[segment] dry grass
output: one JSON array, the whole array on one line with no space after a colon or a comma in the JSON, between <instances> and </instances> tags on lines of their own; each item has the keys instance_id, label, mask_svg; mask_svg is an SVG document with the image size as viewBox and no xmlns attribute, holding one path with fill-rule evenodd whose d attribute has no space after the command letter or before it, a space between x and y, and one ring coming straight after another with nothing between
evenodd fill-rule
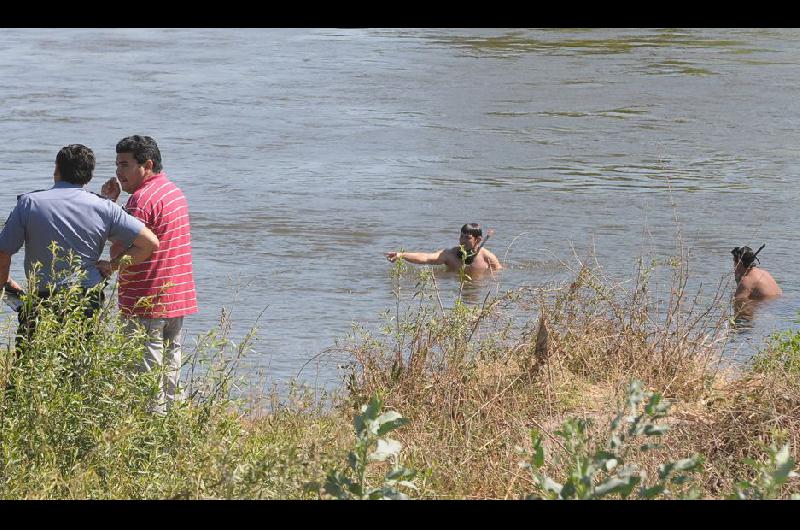
<instances>
[{"instance_id":1,"label":"dry grass","mask_svg":"<svg viewBox=\"0 0 800 530\"><path fill-rule=\"evenodd\" d=\"M564 450L554 432L568 416L594 419L593 433L607 432L608 421L617 409L626 383L635 378L674 402L673 427L665 438L665 449L641 455L641 465L654 475L659 463L700 453L707 457L701 490L706 497L720 497L733 492L734 481L749 478L743 458L760 458L771 433L777 427L787 430L797 460L800 394L790 375L748 370L733 373L719 362L728 336L728 301L723 282L704 304L696 293L686 293L688 270L685 255L664 264L673 276L664 296L657 299L647 282L652 270L640 266L630 287L611 284L595 270L582 265L571 283L549 289L524 289L487 300L479 307L456 306L445 311L436 292L417 295L404 314L399 306L383 337L362 332L344 348L354 359L350 383L351 405L366 401L373 392L382 394L387 407L400 411L412 421L395 435L407 446L408 464L431 471L421 495L428 497L467 498L517 498L532 491L530 476L520 469L517 447L530 448L529 431L535 427L544 433L550 450ZM550 469L554 477L564 470ZM431 304L418 302L426 296Z\"/></svg>"},{"instance_id":2,"label":"dry grass","mask_svg":"<svg viewBox=\"0 0 800 530\"><path fill-rule=\"evenodd\" d=\"M722 282L710 298L686 292L688 269L684 255L657 266L671 274L665 288L651 288L652 266L640 266L631 282L615 285L594 268L579 264L571 281L555 287L521 289L485 299L479 306L443 307L432 274L422 271L418 292L397 304L380 336L359 329L343 348L353 361L346 394L329 410L301 388L282 399L274 393L248 401L230 398L233 361L240 359L251 335L237 346L227 339L229 321L208 335L208 369L190 380L191 400L162 420L144 411L154 380L129 378L126 368L140 354L137 346L114 325L81 344L84 322L41 323L37 363L0 370L0 386L13 379L17 389L0 400L1 495L6 498L311 498L303 484L323 478L329 469L343 469L354 440L352 414L374 394L381 394L386 408L398 411L411 422L391 434L403 444L404 464L419 470L419 496L426 498L519 498L535 490L530 473L521 469L518 448L531 449L530 430L541 431L549 455L569 456L556 431L570 416L593 420L588 433L600 442L607 439L609 419L618 411L627 383L636 378L674 403L662 449L632 454L652 477L661 463L702 453L706 465L699 482L704 497L721 498L733 492L736 481L753 478L743 459L764 460L764 447L778 430L784 433L797 461L800 444L800 333L774 340L751 367L725 368L719 361L728 336L728 304ZM544 470L551 478L564 479L565 467L556 460L549 460ZM81 382L65 390L65 376L92 361L91 370L80 368ZM370 480L380 481L386 465L370 464ZM796 478L783 493L800 489ZM56 368L40 361L49 358Z\"/></svg>"}]
</instances>

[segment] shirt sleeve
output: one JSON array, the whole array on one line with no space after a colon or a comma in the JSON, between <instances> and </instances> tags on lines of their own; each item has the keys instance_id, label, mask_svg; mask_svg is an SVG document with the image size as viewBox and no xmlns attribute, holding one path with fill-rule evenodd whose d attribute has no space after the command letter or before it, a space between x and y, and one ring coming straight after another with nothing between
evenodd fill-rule
<instances>
[{"instance_id":1,"label":"shirt sleeve","mask_svg":"<svg viewBox=\"0 0 800 530\"><path fill-rule=\"evenodd\" d=\"M137 236L145 225L142 221L127 213L123 208L116 204L109 202L111 209L111 213L109 239L123 244L125 248L130 247Z\"/></svg>"},{"instance_id":2,"label":"shirt sleeve","mask_svg":"<svg viewBox=\"0 0 800 530\"><path fill-rule=\"evenodd\" d=\"M12 255L19 251L23 245L25 240L25 228L22 219L22 208L19 201L17 206L13 209L0 233L0 250Z\"/></svg>"}]
</instances>

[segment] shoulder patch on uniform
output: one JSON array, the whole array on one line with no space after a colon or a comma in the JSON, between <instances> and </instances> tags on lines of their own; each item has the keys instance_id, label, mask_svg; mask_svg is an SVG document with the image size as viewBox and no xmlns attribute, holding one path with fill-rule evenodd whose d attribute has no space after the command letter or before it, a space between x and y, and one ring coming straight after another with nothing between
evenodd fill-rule
<instances>
[{"instance_id":1,"label":"shoulder patch on uniform","mask_svg":"<svg viewBox=\"0 0 800 530\"><path fill-rule=\"evenodd\" d=\"M36 190L17 195L17 200L20 200L24 195L28 195L28 194L40 192L44 191L48 191L46 189L42 189L40 190Z\"/></svg>"}]
</instances>

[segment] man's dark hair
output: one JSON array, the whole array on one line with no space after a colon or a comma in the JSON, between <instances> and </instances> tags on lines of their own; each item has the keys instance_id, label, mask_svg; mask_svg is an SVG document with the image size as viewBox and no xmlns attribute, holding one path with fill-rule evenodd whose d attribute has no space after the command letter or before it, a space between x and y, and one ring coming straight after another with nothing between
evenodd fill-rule
<instances>
[{"instance_id":1,"label":"man's dark hair","mask_svg":"<svg viewBox=\"0 0 800 530\"><path fill-rule=\"evenodd\" d=\"M461 233L474 236L475 238L482 237L482 230L481 226L477 223L468 223L463 225L461 229Z\"/></svg>"},{"instance_id":2,"label":"man's dark hair","mask_svg":"<svg viewBox=\"0 0 800 530\"><path fill-rule=\"evenodd\" d=\"M731 252L738 264L741 263L744 267L748 269L754 266L756 262L760 262L757 256L764 247L766 245L762 245L755 253L749 246L735 247Z\"/></svg>"},{"instance_id":3,"label":"man's dark hair","mask_svg":"<svg viewBox=\"0 0 800 530\"><path fill-rule=\"evenodd\" d=\"M116 144L116 153L131 153L138 164L143 165L148 159L153 161L153 172L158 174L162 169L161 153L155 140L148 136L133 135L122 139Z\"/></svg>"},{"instance_id":4,"label":"man's dark hair","mask_svg":"<svg viewBox=\"0 0 800 530\"><path fill-rule=\"evenodd\" d=\"M89 148L80 144L71 144L60 149L56 158L56 164L60 173L61 179L70 183L84 185L88 183L92 178L95 165L95 157L93 151Z\"/></svg>"}]
</instances>

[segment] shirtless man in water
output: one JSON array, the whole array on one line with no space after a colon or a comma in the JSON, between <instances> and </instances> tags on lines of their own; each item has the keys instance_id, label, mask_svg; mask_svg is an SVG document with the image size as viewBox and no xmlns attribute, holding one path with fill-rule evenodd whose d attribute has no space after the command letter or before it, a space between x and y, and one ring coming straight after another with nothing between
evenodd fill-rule
<instances>
[{"instance_id":1,"label":"shirtless man in water","mask_svg":"<svg viewBox=\"0 0 800 530\"><path fill-rule=\"evenodd\" d=\"M773 278L767 271L755 267L755 262L759 261L757 255L764 246L754 253L750 247L735 247L731 252L733 253L735 279L737 283L737 288L734 297L737 301L752 300L761 300L782 295L782 290Z\"/></svg>"},{"instance_id":2,"label":"shirtless man in water","mask_svg":"<svg viewBox=\"0 0 800 530\"><path fill-rule=\"evenodd\" d=\"M459 241L459 246L430 253L418 252L391 252L385 253L385 257L391 262L395 262L399 257L410 263L434 265L446 265L449 271L457 271L463 266L466 273L484 271L494 271L502 269L502 265L494 254L483 247L484 238L480 225L476 223L469 223L462 226Z\"/></svg>"}]
</instances>

